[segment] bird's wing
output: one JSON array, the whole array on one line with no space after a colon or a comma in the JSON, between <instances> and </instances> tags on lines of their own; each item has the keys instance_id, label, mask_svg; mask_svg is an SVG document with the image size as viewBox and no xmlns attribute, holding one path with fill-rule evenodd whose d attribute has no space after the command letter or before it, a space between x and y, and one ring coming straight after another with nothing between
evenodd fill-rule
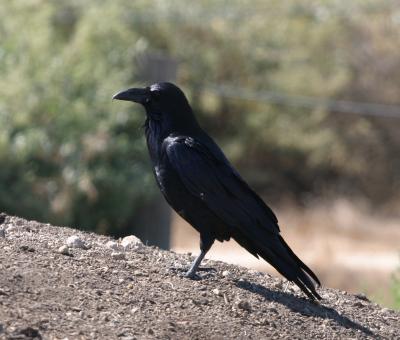
<instances>
[{"instance_id":1,"label":"bird's wing","mask_svg":"<svg viewBox=\"0 0 400 340\"><path fill-rule=\"evenodd\" d=\"M209 147L191 137L175 137L165 139L164 145L169 161L177 172L183 183L190 193L199 198L218 216L232 228L238 228L256 238L261 236L260 232L267 231L274 234L280 233L277 219L273 212L249 186L244 182L222 154L215 152Z\"/></svg>"},{"instance_id":2,"label":"bird's wing","mask_svg":"<svg viewBox=\"0 0 400 340\"><path fill-rule=\"evenodd\" d=\"M240 233L240 237L233 238L258 258L258 254L271 264L283 275L289 280L295 282L311 299L320 298L310 277L318 284L320 284L316 276L294 253L279 234L279 228L276 217L271 210L241 178L229 163L219 149L213 144L200 142L190 137L169 137L164 142L164 146L168 159L189 192L203 201L207 207L223 220L227 226L231 227L234 235Z\"/></svg>"}]
</instances>

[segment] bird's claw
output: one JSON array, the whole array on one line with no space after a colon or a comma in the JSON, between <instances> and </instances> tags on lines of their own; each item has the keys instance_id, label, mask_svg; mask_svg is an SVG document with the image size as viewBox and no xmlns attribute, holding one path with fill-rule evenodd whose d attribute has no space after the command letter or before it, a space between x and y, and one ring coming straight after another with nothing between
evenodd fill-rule
<instances>
[{"instance_id":1,"label":"bird's claw","mask_svg":"<svg viewBox=\"0 0 400 340\"><path fill-rule=\"evenodd\" d=\"M191 271L190 269L188 270L184 268L179 268L173 267L175 268L170 268L170 271L174 272L176 274L180 277L184 278L188 278L194 280L199 280L203 278L195 272Z\"/></svg>"},{"instance_id":2,"label":"bird's claw","mask_svg":"<svg viewBox=\"0 0 400 340\"><path fill-rule=\"evenodd\" d=\"M189 272L188 270L185 274L181 275L186 278L188 278L194 280L201 280L201 276L200 276L194 272L193 272L189 270Z\"/></svg>"}]
</instances>

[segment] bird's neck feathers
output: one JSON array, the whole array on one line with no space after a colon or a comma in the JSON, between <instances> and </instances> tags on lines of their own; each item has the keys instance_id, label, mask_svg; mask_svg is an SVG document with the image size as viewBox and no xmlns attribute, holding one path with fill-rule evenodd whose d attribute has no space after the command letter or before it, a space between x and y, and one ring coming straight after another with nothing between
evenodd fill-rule
<instances>
[{"instance_id":1,"label":"bird's neck feathers","mask_svg":"<svg viewBox=\"0 0 400 340\"><path fill-rule=\"evenodd\" d=\"M147 112L147 118L145 124L146 136L151 134L158 138L156 139L160 142L170 135L173 134L187 135L192 136L197 134L201 129L189 105L185 110L171 110L164 112L156 114L151 112Z\"/></svg>"},{"instance_id":2,"label":"bird's neck feathers","mask_svg":"<svg viewBox=\"0 0 400 340\"><path fill-rule=\"evenodd\" d=\"M147 117L144 127L145 127L145 134L150 157L154 163L159 158L160 154L161 146L163 138L162 137L161 122L157 120Z\"/></svg>"},{"instance_id":3,"label":"bird's neck feathers","mask_svg":"<svg viewBox=\"0 0 400 340\"><path fill-rule=\"evenodd\" d=\"M147 114L147 118L144 126L146 139L150 155L153 161L159 158L163 141L170 136L188 136L195 137L204 133L193 114L189 106L190 112L179 112L179 114L165 114L155 115Z\"/></svg>"}]
</instances>

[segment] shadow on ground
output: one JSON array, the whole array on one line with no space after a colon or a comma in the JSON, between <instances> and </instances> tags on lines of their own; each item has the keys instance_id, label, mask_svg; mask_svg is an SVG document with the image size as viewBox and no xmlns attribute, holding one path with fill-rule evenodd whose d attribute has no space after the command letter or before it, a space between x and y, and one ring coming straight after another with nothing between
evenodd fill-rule
<instances>
[{"instance_id":1,"label":"shadow on ground","mask_svg":"<svg viewBox=\"0 0 400 340\"><path fill-rule=\"evenodd\" d=\"M323 305L309 300L305 298L299 298L290 293L274 291L261 285L244 280L236 280L236 286L240 288L259 295L263 297L267 301L280 303L294 312L307 316L316 317L324 319L330 319L342 327L358 330L369 336L374 336L374 333L369 329L343 315L339 314L335 309Z\"/></svg>"}]
</instances>

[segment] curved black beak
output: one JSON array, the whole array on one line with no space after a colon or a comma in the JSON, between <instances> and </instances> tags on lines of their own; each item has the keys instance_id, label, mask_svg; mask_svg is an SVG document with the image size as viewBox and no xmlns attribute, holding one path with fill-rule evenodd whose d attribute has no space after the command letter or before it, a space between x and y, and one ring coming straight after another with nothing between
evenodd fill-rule
<instances>
[{"instance_id":1,"label":"curved black beak","mask_svg":"<svg viewBox=\"0 0 400 340\"><path fill-rule=\"evenodd\" d=\"M147 88L129 88L131 89L121 91L117 93L113 96L113 99L128 101L136 102L142 104L146 103L150 98L150 90Z\"/></svg>"}]
</instances>

